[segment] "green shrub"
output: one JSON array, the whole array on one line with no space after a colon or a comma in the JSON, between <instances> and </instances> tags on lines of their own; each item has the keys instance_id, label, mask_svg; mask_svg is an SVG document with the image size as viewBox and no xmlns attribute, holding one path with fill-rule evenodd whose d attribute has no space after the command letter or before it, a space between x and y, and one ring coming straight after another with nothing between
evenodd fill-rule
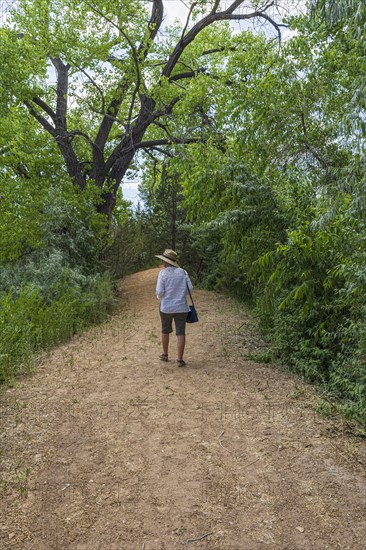
<instances>
[{"instance_id":1,"label":"green shrub","mask_svg":"<svg viewBox=\"0 0 366 550\"><path fill-rule=\"evenodd\" d=\"M278 245L274 251L259 259L254 271L259 280L265 281L264 289L258 296L257 311L274 353L278 360L310 381L318 384L321 389L338 401L339 408L349 418L362 425L366 423L366 310L364 303L366 288L365 256L362 251L365 231L362 219L358 219L357 211L349 209L349 197L339 197L338 210L334 210L332 216L324 222L307 222L293 231L289 231L286 243Z\"/></svg>"},{"instance_id":2,"label":"green shrub","mask_svg":"<svg viewBox=\"0 0 366 550\"><path fill-rule=\"evenodd\" d=\"M16 293L12 290L0 296L0 382L6 381L31 364L34 355L43 349L47 349L79 332L92 323L101 322L111 310L115 301L112 285L108 273L94 277L90 282L88 291L75 287L71 288L51 301L42 296L38 288L27 287Z\"/></svg>"}]
</instances>

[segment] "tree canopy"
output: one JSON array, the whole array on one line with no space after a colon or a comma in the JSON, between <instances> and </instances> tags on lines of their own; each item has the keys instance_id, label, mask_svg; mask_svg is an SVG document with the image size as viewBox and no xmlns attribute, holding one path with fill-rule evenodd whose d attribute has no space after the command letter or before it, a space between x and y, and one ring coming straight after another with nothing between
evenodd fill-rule
<instances>
[{"instance_id":1,"label":"tree canopy","mask_svg":"<svg viewBox=\"0 0 366 550\"><path fill-rule=\"evenodd\" d=\"M252 20L261 20L273 26L279 34L280 27L269 13L276 2L245 2L241 0L227 2L201 0L187 3L188 12L186 21L169 27L164 26L164 0L104 0L99 2L68 0L20 0L9 25L0 32L2 59L1 89L3 96L2 107L4 116L18 108L24 118L31 116L53 140L62 156L65 168L73 183L82 190L93 184L99 191L98 211L111 217L121 181L133 164L138 152L177 143L190 143L208 139L213 126L208 123L211 114L210 89L221 77L221 67L225 66L231 54L241 48L240 33L234 34L224 22Z\"/></svg>"}]
</instances>

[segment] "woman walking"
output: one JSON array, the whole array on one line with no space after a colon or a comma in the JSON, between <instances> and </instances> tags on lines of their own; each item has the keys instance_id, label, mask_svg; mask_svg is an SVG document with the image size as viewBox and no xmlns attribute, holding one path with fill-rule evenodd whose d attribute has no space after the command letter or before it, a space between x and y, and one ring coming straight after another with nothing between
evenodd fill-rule
<instances>
[{"instance_id":1,"label":"woman walking","mask_svg":"<svg viewBox=\"0 0 366 550\"><path fill-rule=\"evenodd\" d=\"M156 292L157 297L160 301L160 313L162 329L162 342L163 352L160 356L161 361L168 361L169 335L173 332L172 323L174 319L177 342L177 363L179 367L184 367L186 364L183 358L185 346L185 331L187 314L189 310L186 297L187 293L192 290L193 286L186 271L178 266L177 260L177 254L174 250L168 249L161 255L155 256L163 261L163 268L159 273L157 281Z\"/></svg>"}]
</instances>

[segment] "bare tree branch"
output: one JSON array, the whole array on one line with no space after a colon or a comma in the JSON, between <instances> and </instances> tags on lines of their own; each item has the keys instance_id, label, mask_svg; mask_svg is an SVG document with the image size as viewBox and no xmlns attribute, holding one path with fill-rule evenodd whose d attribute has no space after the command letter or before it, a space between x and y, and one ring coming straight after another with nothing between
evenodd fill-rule
<instances>
[{"instance_id":1,"label":"bare tree branch","mask_svg":"<svg viewBox=\"0 0 366 550\"><path fill-rule=\"evenodd\" d=\"M148 149L144 152L153 160L154 164L154 171L155 173L156 165L158 163L158 159L159 158L155 157ZM152 148L153 150L155 149L153 148Z\"/></svg>"},{"instance_id":2,"label":"bare tree branch","mask_svg":"<svg viewBox=\"0 0 366 550\"><path fill-rule=\"evenodd\" d=\"M138 52L143 54L143 58L145 59L149 49L149 42L152 42L155 38L159 30L163 20L164 10L163 0L153 0L153 4L150 21L148 22L149 36L146 44L141 44Z\"/></svg>"},{"instance_id":3,"label":"bare tree branch","mask_svg":"<svg viewBox=\"0 0 366 550\"><path fill-rule=\"evenodd\" d=\"M83 189L86 183L80 164L69 140L66 129L60 134L60 130L54 127L43 117L39 114L29 102L24 102L30 113L41 125L55 140L64 158L68 173L76 185Z\"/></svg>"},{"instance_id":4,"label":"bare tree branch","mask_svg":"<svg viewBox=\"0 0 366 550\"><path fill-rule=\"evenodd\" d=\"M139 115L129 129L127 134L122 137L121 141L114 149L106 162L107 172L115 166L113 165L123 157L131 157L131 151L134 151L134 143L139 142L148 127L158 115L154 112L155 106L155 101L151 98L147 96L141 96L141 105Z\"/></svg>"},{"instance_id":5,"label":"bare tree branch","mask_svg":"<svg viewBox=\"0 0 366 550\"><path fill-rule=\"evenodd\" d=\"M140 88L142 81L140 69L139 56L134 44L125 31L111 19L95 6L87 2L87 5L95 12L117 29L127 42L131 50L132 58L135 66L136 74L136 81L132 99L127 120L127 126L130 122L137 92ZM111 102L107 110L108 115L116 116L122 103L124 94L127 92L130 84L129 79L125 76L116 88L116 97ZM100 150L103 150L113 124L113 120L109 117L105 117L100 126L95 142L98 146Z\"/></svg>"},{"instance_id":6,"label":"bare tree branch","mask_svg":"<svg viewBox=\"0 0 366 550\"><path fill-rule=\"evenodd\" d=\"M181 100L181 96L178 96L171 100L171 101L168 105L164 106L166 107L160 111L155 111L153 121L162 116L170 115L172 112L175 105Z\"/></svg>"},{"instance_id":7,"label":"bare tree branch","mask_svg":"<svg viewBox=\"0 0 366 550\"><path fill-rule=\"evenodd\" d=\"M32 100L34 103L43 109L43 111L51 117L54 122L57 114L50 108L48 104L47 104L41 99L37 97L32 98Z\"/></svg>"},{"instance_id":8,"label":"bare tree branch","mask_svg":"<svg viewBox=\"0 0 366 550\"><path fill-rule=\"evenodd\" d=\"M223 47L211 49L212 50L207 50L201 53L200 56L200 57L213 54L214 53L218 53L226 51L237 51L237 48L233 46L228 48L224 46Z\"/></svg>"},{"instance_id":9,"label":"bare tree branch","mask_svg":"<svg viewBox=\"0 0 366 550\"><path fill-rule=\"evenodd\" d=\"M220 0L215 0L215 3L211 11L212 14L216 13L220 3Z\"/></svg>"},{"instance_id":10,"label":"bare tree branch","mask_svg":"<svg viewBox=\"0 0 366 550\"><path fill-rule=\"evenodd\" d=\"M158 146L151 147L152 150L156 150L156 151L171 158L174 158L174 154L171 153L167 150L160 149ZM145 152L148 153L148 151L146 148Z\"/></svg>"},{"instance_id":11,"label":"bare tree branch","mask_svg":"<svg viewBox=\"0 0 366 550\"><path fill-rule=\"evenodd\" d=\"M169 131L166 125L161 123L156 120L155 120L153 124L161 129L165 132L169 139L174 139L174 137L172 135Z\"/></svg>"},{"instance_id":12,"label":"bare tree branch","mask_svg":"<svg viewBox=\"0 0 366 550\"><path fill-rule=\"evenodd\" d=\"M198 74L204 74L214 80L219 81L220 77L211 73L205 68L201 66L201 68L183 73L175 74L169 78L169 82L178 83L176 82L183 79L192 78L198 76ZM225 84L232 87L235 83L232 79L226 79ZM245 82L245 79L240 79L240 82Z\"/></svg>"},{"instance_id":13,"label":"bare tree branch","mask_svg":"<svg viewBox=\"0 0 366 550\"><path fill-rule=\"evenodd\" d=\"M28 109L29 113L37 120L46 131L54 137L56 136L56 131L54 127L42 116L40 115L28 101L25 101L24 103Z\"/></svg>"},{"instance_id":14,"label":"bare tree branch","mask_svg":"<svg viewBox=\"0 0 366 550\"><path fill-rule=\"evenodd\" d=\"M184 36L186 31L189 24L190 18L193 10L197 4L197 2L193 2L190 7L185 24L185 25L182 31L181 36L181 40L182 40Z\"/></svg>"},{"instance_id":15,"label":"bare tree branch","mask_svg":"<svg viewBox=\"0 0 366 550\"><path fill-rule=\"evenodd\" d=\"M216 21L233 20L245 20L257 18L263 18L270 22L276 29L280 37L280 32L277 24L265 13L273 3L268 4L261 10L250 12L252 13L242 14L234 13L237 8L244 3L244 0L235 0L225 11L219 12L211 12L196 23L185 36L180 39L169 58L162 72L162 77L169 77L186 47L191 43L202 30Z\"/></svg>"},{"instance_id":16,"label":"bare tree branch","mask_svg":"<svg viewBox=\"0 0 366 550\"><path fill-rule=\"evenodd\" d=\"M172 76L169 78L169 82L175 82L182 79L191 78L196 76L199 74L204 74L207 72L207 68L202 67L195 70L189 71L182 73L176 74Z\"/></svg>"},{"instance_id":17,"label":"bare tree branch","mask_svg":"<svg viewBox=\"0 0 366 550\"><path fill-rule=\"evenodd\" d=\"M206 141L201 138L180 138L172 136L170 139L162 139L150 140L134 144L135 149L139 149L154 148L157 146L166 145L181 144L202 143Z\"/></svg>"},{"instance_id":18,"label":"bare tree branch","mask_svg":"<svg viewBox=\"0 0 366 550\"><path fill-rule=\"evenodd\" d=\"M55 68L57 73L56 105L56 111L55 124L56 130L59 129L66 130L67 126L67 105L68 83L68 72L70 67L68 64L64 64L60 58L54 58L50 57L51 61Z\"/></svg>"},{"instance_id":19,"label":"bare tree branch","mask_svg":"<svg viewBox=\"0 0 366 550\"><path fill-rule=\"evenodd\" d=\"M71 139L76 136L80 136L84 138L91 147L92 149L97 148L98 148L96 144L91 139L87 134L81 131L77 130L74 130L70 132L69 131L68 135ZM102 153L100 150L98 151L101 153Z\"/></svg>"}]
</instances>

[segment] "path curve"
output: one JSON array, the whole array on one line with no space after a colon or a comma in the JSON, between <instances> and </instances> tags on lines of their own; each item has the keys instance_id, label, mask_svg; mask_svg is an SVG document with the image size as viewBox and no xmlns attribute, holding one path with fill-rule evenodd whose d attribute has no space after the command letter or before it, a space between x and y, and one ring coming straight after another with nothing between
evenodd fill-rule
<instances>
[{"instance_id":1,"label":"path curve","mask_svg":"<svg viewBox=\"0 0 366 550\"><path fill-rule=\"evenodd\" d=\"M120 286L122 303L126 304L106 323L62 345L43 358L33 375L22 378L16 386L1 392L1 486L2 524L0 532L0 547L9 550L125 550L219 549L224 550L364 549L366 525L365 443L340 432L334 424L314 412L317 398L313 389L278 369L248 360L249 355L260 346L248 314L225 297L206 291L194 292L201 323L188 327L186 359L188 368L178 368L173 360L166 363L159 362L160 344L158 304L153 292L158 271L153 269L125 277Z\"/></svg>"}]
</instances>

